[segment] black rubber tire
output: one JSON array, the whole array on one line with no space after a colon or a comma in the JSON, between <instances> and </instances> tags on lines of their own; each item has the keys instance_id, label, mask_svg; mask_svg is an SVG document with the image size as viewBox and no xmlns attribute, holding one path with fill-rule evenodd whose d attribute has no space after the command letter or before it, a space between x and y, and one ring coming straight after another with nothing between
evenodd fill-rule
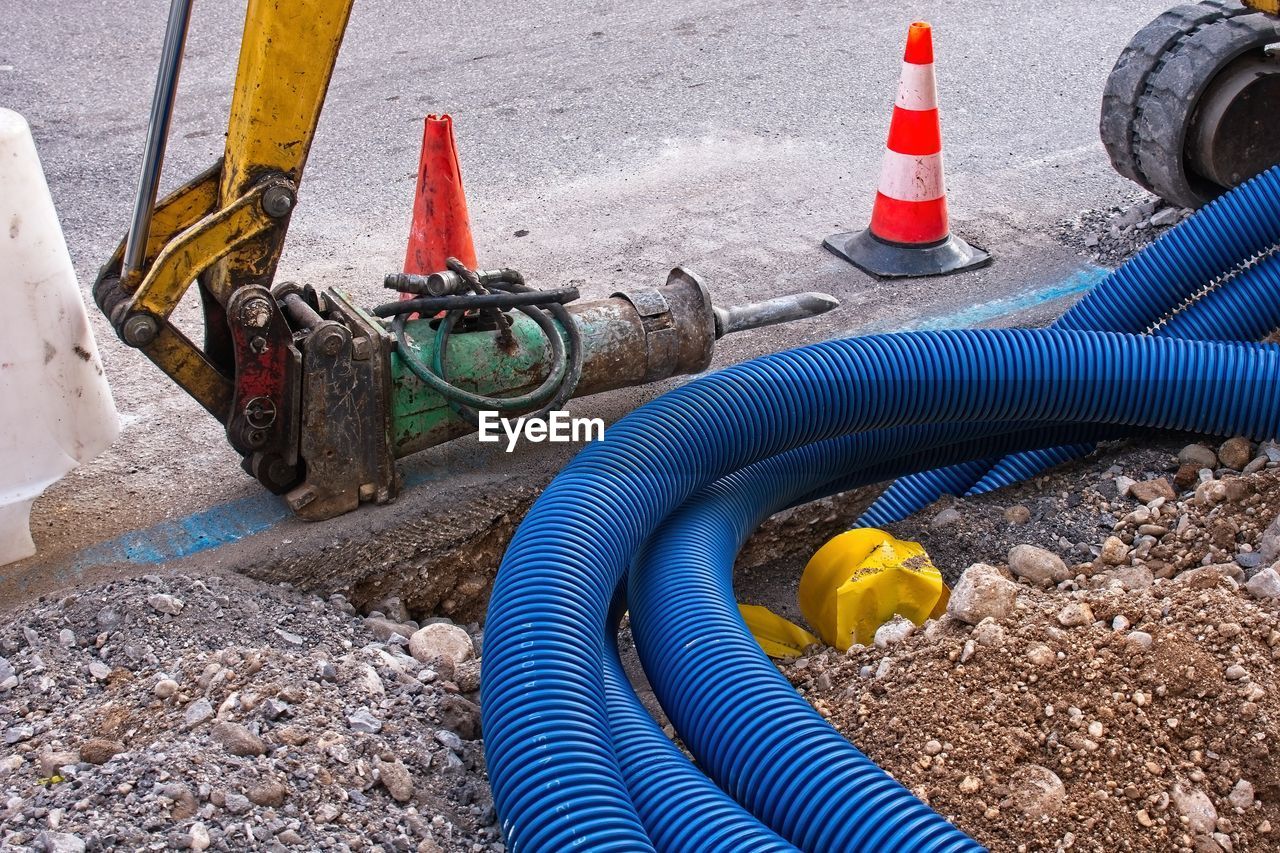
<instances>
[{"instance_id":1,"label":"black rubber tire","mask_svg":"<svg viewBox=\"0 0 1280 853\"><path fill-rule=\"evenodd\" d=\"M1207 0L1203 3L1178 6L1162 14L1137 33L1121 54L1107 80L1103 97L1100 124L1100 135L1114 167L1120 174L1152 191L1157 190L1139 167L1135 130L1141 102L1149 90L1151 78L1163 65L1179 44L1204 28L1233 17L1251 14L1251 10L1236 0Z\"/></svg>"},{"instance_id":2,"label":"black rubber tire","mask_svg":"<svg viewBox=\"0 0 1280 853\"><path fill-rule=\"evenodd\" d=\"M1227 189L1196 173L1189 165L1186 154L1187 140L1201 96L1223 69L1237 59L1251 53L1260 53L1269 45L1280 42L1280 19L1263 13L1253 13L1226 18L1201 28L1176 44L1149 77L1147 90L1139 100L1134 126L1134 148L1139 171L1156 193L1169 202L1188 208L1197 208L1207 203Z\"/></svg>"}]
</instances>

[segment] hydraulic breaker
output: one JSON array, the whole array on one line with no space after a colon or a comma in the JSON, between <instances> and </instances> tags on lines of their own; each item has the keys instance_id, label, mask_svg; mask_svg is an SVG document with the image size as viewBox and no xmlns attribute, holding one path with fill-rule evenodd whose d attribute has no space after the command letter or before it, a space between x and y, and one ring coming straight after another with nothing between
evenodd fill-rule
<instances>
[{"instance_id":1,"label":"hydraulic breaker","mask_svg":"<svg viewBox=\"0 0 1280 853\"><path fill-rule=\"evenodd\" d=\"M285 449L249 450L244 467L272 490L281 492L298 515L315 521L353 510L362 502L386 503L399 492L394 460L470 433L476 428L453 401L426 383L408 365L385 321L359 308L338 289L318 291L288 283L276 287L272 300L290 328L276 375L298 377L286 407L268 408L264 399L243 401L243 430L270 429L286 437ZM839 304L829 296L809 292L733 308L715 307L700 277L684 268L676 268L663 286L616 293L606 299L568 303L566 312L577 333L582 368L570 394L577 397L703 371L711 364L716 340L722 335L822 314ZM543 329L526 315L512 312L506 329L477 313L451 334L441 367L449 382L476 394L504 398L527 393L543 383L553 364L552 346ZM428 365L437 360L439 317L408 320L404 335L411 356ZM256 346L253 335L270 330L272 324L253 326L276 312L231 311L232 324L245 328L249 352ZM557 322L554 331L568 347L570 331Z\"/></svg>"}]
</instances>

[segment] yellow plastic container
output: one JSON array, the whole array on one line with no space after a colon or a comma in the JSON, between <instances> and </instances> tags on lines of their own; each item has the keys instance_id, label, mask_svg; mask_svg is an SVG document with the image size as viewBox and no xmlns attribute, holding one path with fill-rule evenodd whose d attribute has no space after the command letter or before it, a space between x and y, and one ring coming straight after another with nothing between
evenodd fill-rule
<instances>
[{"instance_id":1,"label":"yellow plastic container","mask_svg":"<svg viewBox=\"0 0 1280 853\"><path fill-rule=\"evenodd\" d=\"M856 529L835 537L815 553L805 568L799 587L799 605L806 619L826 643L844 651L854 643L870 644L877 629L897 613L918 624L945 610L949 594L940 574L920 544L898 540L883 531L872 529Z\"/></svg>"},{"instance_id":2,"label":"yellow plastic container","mask_svg":"<svg viewBox=\"0 0 1280 853\"><path fill-rule=\"evenodd\" d=\"M739 610L748 628L765 653L771 658L788 658L801 656L807 646L820 644L819 638L792 622L762 606L739 604Z\"/></svg>"}]
</instances>

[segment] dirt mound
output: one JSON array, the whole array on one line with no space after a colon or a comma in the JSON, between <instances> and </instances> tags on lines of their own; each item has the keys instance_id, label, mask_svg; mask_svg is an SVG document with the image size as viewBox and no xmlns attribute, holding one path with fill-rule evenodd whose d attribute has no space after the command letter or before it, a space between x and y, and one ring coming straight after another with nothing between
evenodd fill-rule
<instances>
[{"instance_id":1,"label":"dirt mound","mask_svg":"<svg viewBox=\"0 0 1280 853\"><path fill-rule=\"evenodd\" d=\"M1112 530L1091 548L1093 560L1071 564L1067 581L1033 576L1037 566L1062 564L1021 555L1014 568L978 566L967 571L986 576L977 599L957 588L963 606L894 643L886 629L878 646L856 646L845 655L830 649L783 665L783 672L835 727L934 808L995 851L1062 850L1115 851L1260 851L1280 848L1280 777L1273 745L1280 736L1280 700L1274 684L1280 653L1280 581L1271 567L1279 555L1280 477L1267 457L1278 448L1246 446L1238 465L1251 471L1243 475L1221 467L1207 447L1205 465L1184 462L1176 480L1114 478L1112 497L1095 503ZM1063 555L1078 558L1081 552L1064 540ZM1014 608L1007 609L1009 586L1017 590Z\"/></svg>"}]
</instances>

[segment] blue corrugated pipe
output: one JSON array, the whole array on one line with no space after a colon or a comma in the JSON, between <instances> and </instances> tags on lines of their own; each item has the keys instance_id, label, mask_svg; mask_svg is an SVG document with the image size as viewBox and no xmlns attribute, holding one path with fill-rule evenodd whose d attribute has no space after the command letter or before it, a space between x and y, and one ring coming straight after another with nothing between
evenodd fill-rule
<instances>
[{"instance_id":1,"label":"blue corrugated pipe","mask_svg":"<svg viewBox=\"0 0 1280 853\"><path fill-rule=\"evenodd\" d=\"M617 759L637 812L655 848L662 850L688 850L703 853L737 853L748 850L758 853L795 853L797 848L773 833L690 762L656 724L635 693L623 669L616 644L616 627L625 606L625 594L617 595L607 634L603 639L603 672L610 729Z\"/></svg>"},{"instance_id":2,"label":"blue corrugated pipe","mask_svg":"<svg viewBox=\"0 0 1280 853\"><path fill-rule=\"evenodd\" d=\"M504 556L489 607L482 690L486 753L497 810L512 850L655 849L620 764L606 691L604 640L613 593L648 538L697 490L748 465L815 442L857 433L920 424L966 424L977 421L1017 432L1037 423L1145 427L1269 438L1280 428L1280 353L1266 347L1047 330L977 330L878 336L835 341L763 357L698 379L634 411L572 461L530 510ZM794 826L788 818L792 794L809 767L776 766L756 779L744 806L787 841L809 851L832 832L848 832L850 850L969 851L977 847L904 791L883 781L839 793L866 824L844 830ZM757 713L728 704L714 709L728 767ZM666 697L673 718L692 697L687 693ZM654 678L673 661L650 660L645 667ZM892 835L891 847L878 846L881 825ZM732 780L719 779L722 789L746 796ZM1078 431L1064 430L1061 441L1082 441ZM708 632L700 642L716 644L721 636Z\"/></svg>"},{"instance_id":3,"label":"blue corrugated pipe","mask_svg":"<svg viewBox=\"0 0 1280 853\"><path fill-rule=\"evenodd\" d=\"M732 567L738 550L757 525L774 511L901 473L997 450L1032 446L1068 435L1097 438L1116 435L1116 429L1059 425L1000 435L1000 425L959 423L915 426L861 433L802 447L759 462L702 490L679 509L647 543L630 574L632 627L637 647L658 697L701 767L765 823L807 850L978 850L837 733L797 693L764 654L741 619L732 588ZM702 816L672 807L669 799L657 820L667 835L700 830ZM708 849L692 841L657 848L677 851ZM788 776L787 797L776 796L780 776ZM686 761L686 773L702 775Z\"/></svg>"},{"instance_id":4,"label":"blue corrugated pipe","mask_svg":"<svg viewBox=\"0 0 1280 853\"><path fill-rule=\"evenodd\" d=\"M1197 294L1204 287L1280 243L1280 167L1274 167L1215 200L1153 242L1113 272L1051 326L1058 330L1143 332ZM974 473L974 463L922 472L893 482L856 522L856 526L879 526L905 518L945 495L980 494L1029 478L1049 468L1084 456L1092 447L1047 448L1004 461L984 477ZM1266 263L1247 272L1178 312L1179 322L1165 324L1156 334L1211 340L1258 340L1280 324L1280 296L1277 263ZM1256 307L1246 321L1232 301ZM1269 322L1271 326L1253 333L1254 328Z\"/></svg>"},{"instance_id":5,"label":"blue corrugated pipe","mask_svg":"<svg viewBox=\"0 0 1280 853\"><path fill-rule=\"evenodd\" d=\"M1209 291L1156 327L1151 335L1189 339L1233 341L1259 341L1280 326L1280 257L1271 256L1242 270L1227 281ZM1087 455L1097 445L1082 444L1017 453L1006 457L997 463L966 492L966 496L982 494L1029 479L1048 469Z\"/></svg>"},{"instance_id":6,"label":"blue corrugated pipe","mask_svg":"<svg viewBox=\"0 0 1280 853\"><path fill-rule=\"evenodd\" d=\"M731 567L738 546L710 549L706 538L694 532L694 547L654 543L676 541L686 527L680 518L712 515L732 522L739 542L766 516L788 504L804 503L829 494L975 454L1034 445L1074 430L1092 438L1115 437L1115 429L1056 425L1008 435L999 424L974 423L918 426L862 433L801 447L752 466L701 491L670 518L645 550L650 554L659 548L676 559L657 561L659 567L682 577L688 570L687 557L704 554L722 567ZM720 789L663 734L636 697L618 663L614 630L605 637L604 675L609 718L617 759L641 819L657 850L746 851L796 850ZM676 602L666 615L691 631L702 631L713 611L717 613L712 632L747 639L748 665L760 670L752 678L773 677L775 688L794 701L789 713L812 717L812 710L783 682L742 625L724 568L723 599L708 605L685 590L648 596L632 613L633 624L652 623L656 602ZM820 771L831 787L841 765L867 778L881 773L848 744L828 755ZM859 824L839 811L854 809L860 801L843 798L827 819L850 829ZM747 517L727 516L716 506L726 493L733 499L754 496L742 505ZM712 675L705 685L724 680L730 670L716 665L695 668ZM690 736L687 743L701 757L708 753L703 741ZM624 598L616 597L610 625L622 616ZM693 648L697 639L675 636L676 648ZM642 557L638 562L651 574L654 559ZM807 755L798 765L818 770ZM760 717L762 722L775 719L772 709ZM697 616L691 622L682 620L687 609ZM729 677L728 684L739 689L736 678Z\"/></svg>"}]
</instances>

